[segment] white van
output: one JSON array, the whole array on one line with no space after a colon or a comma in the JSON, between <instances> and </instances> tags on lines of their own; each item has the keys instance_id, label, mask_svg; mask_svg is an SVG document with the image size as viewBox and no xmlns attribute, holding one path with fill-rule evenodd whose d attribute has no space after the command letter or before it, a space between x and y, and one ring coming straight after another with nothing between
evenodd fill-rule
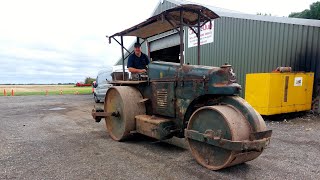
<instances>
[{"instance_id":1,"label":"white van","mask_svg":"<svg viewBox=\"0 0 320 180\"><path fill-rule=\"evenodd\" d=\"M103 102L107 91L112 85L108 83L110 82L108 81L112 81L112 79L111 75L112 71L110 70L101 70L100 72L99 70L96 80L96 84L94 85L94 89L93 96L94 100L96 103Z\"/></svg>"},{"instance_id":2,"label":"white van","mask_svg":"<svg viewBox=\"0 0 320 180\"><path fill-rule=\"evenodd\" d=\"M96 83L94 86L93 98L96 103L103 102L104 102L105 96L107 91L112 85L108 83L113 80L114 80L112 77L112 73L114 72L116 73L123 72L122 67L123 69L122 65L117 65L112 67L112 70L103 70L99 71L96 79ZM125 72L127 72L130 79L131 73L129 73L127 68L125 68Z\"/></svg>"}]
</instances>

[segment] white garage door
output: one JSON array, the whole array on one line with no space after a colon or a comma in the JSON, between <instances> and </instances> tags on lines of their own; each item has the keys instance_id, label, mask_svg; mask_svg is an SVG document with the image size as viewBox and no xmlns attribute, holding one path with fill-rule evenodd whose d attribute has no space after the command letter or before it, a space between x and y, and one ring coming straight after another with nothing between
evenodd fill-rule
<instances>
[{"instance_id":1,"label":"white garage door","mask_svg":"<svg viewBox=\"0 0 320 180\"><path fill-rule=\"evenodd\" d=\"M179 45L180 43L180 37L178 33L176 34L175 34L161 38L162 39L158 39L154 41L150 42L150 52L151 52L167 48Z\"/></svg>"}]
</instances>

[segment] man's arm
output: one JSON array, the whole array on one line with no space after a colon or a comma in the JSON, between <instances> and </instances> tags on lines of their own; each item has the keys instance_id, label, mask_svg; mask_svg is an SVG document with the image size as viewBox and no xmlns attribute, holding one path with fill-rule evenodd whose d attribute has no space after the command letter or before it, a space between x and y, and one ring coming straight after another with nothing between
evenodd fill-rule
<instances>
[{"instance_id":1,"label":"man's arm","mask_svg":"<svg viewBox=\"0 0 320 180\"><path fill-rule=\"evenodd\" d=\"M147 71L144 69L138 69L131 67L128 68L129 72L134 73L143 73Z\"/></svg>"}]
</instances>

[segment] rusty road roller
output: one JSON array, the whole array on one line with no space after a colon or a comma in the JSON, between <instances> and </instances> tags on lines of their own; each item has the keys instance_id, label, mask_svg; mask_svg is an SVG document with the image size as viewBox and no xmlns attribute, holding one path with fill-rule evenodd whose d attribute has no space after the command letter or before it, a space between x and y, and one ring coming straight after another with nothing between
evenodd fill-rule
<instances>
[{"instance_id":1,"label":"rusty road roller","mask_svg":"<svg viewBox=\"0 0 320 180\"><path fill-rule=\"evenodd\" d=\"M104 109L93 109L92 115L96 122L105 119L107 131L113 140L124 141L133 133L139 133L160 140L164 140L176 137L185 139L194 158L199 164L211 170L217 170L255 159L263 152L270 142L272 131L267 129L264 121L258 112L253 109L245 100L238 96L242 87L236 81L236 76L231 65L225 64L218 67L204 66L200 65L200 28L207 23L211 23L213 19L220 18L217 14L203 6L191 4L186 4L165 11L135 26L107 37L110 44L112 40L120 44L122 49L123 71L113 77L112 83L113 87L107 91L104 104ZM131 52L123 46L123 36L136 36L138 42L142 40L147 42L150 37L169 31L177 31L180 36L180 63L154 61L149 64L147 73L129 77L124 67L126 57L123 51L127 51L130 56ZM184 27L190 28L197 35L198 65L185 64L183 51Z\"/></svg>"}]
</instances>

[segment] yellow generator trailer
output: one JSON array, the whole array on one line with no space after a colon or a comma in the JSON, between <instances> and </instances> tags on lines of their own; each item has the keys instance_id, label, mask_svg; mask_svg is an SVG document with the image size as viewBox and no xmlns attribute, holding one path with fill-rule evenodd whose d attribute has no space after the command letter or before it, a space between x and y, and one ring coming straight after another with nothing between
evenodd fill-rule
<instances>
[{"instance_id":1,"label":"yellow generator trailer","mask_svg":"<svg viewBox=\"0 0 320 180\"><path fill-rule=\"evenodd\" d=\"M312 96L314 73L310 72L307 73L303 72L286 72L282 73L278 72L274 72L270 73L264 73L246 74L246 80L245 99L262 115L271 115L294 112L302 111L306 111L311 109L312 100Z\"/></svg>"}]
</instances>

